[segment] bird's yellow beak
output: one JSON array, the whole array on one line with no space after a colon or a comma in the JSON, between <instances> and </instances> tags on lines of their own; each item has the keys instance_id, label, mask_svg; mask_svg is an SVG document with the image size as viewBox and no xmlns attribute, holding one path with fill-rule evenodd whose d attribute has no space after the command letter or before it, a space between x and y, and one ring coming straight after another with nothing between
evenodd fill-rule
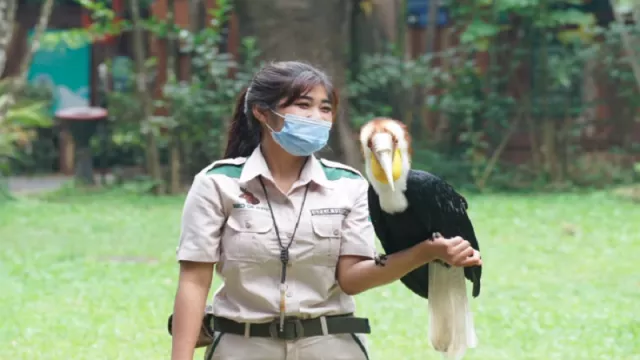
<instances>
[{"instance_id":1,"label":"bird's yellow beak","mask_svg":"<svg viewBox=\"0 0 640 360\"><path fill-rule=\"evenodd\" d=\"M375 154L381 169L384 174L386 182L390 186L392 191L395 191L394 184L392 166L393 159L392 158L392 150L390 149L388 150L384 150L376 151Z\"/></svg>"},{"instance_id":2,"label":"bird's yellow beak","mask_svg":"<svg viewBox=\"0 0 640 360\"><path fill-rule=\"evenodd\" d=\"M394 154L393 141L389 134L375 134L372 139L372 154L374 158L371 163L372 167L372 172L375 178L382 183L389 185L392 191L395 191L394 181L399 178L401 171L401 164L399 150L396 149Z\"/></svg>"}]
</instances>

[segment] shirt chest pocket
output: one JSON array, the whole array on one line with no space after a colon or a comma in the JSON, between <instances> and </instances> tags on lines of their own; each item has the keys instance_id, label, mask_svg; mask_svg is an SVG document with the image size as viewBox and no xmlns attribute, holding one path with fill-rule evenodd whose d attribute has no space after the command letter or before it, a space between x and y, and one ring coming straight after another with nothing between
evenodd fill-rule
<instances>
[{"instance_id":1,"label":"shirt chest pocket","mask_svg":"<svg viewBox=\"0 0 640 360\"><path fill-rule=\"evenodd\" d=\"M342 233L342 228L343 216L312 216L311 221L314 246L314 252L313 261L315 264L327 266L336 266L340 252Z\"/></svg>"},{"instance_id":2,"label":"shirt chest pocket","mask_svg":"<svg viewBox=\"0 0 640 360\"><path fill-rule=\"evenodd\" d=\"M278 250L272 246L274 242L270 241L273 236L273 223L270 217L254 211L239 211L231 214L228 218L226 224L222 242L222 255L224 259L232 261L251 262L265 262L278 254Z\"/></svg>"}]
</instances>

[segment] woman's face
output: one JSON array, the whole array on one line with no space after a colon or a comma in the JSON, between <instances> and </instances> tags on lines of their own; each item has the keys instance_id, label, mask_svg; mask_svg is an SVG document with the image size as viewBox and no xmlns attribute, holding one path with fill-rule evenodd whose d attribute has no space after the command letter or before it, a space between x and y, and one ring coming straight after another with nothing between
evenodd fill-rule
<instances>
[{"instance_id":1,"label":"woman's face","mask_svg":"<svg viewBox=\"0 0 640 360\"><path fill-rule=\"evenodd\" d=\"M287 100L283 98L275 109L280 115L292 114L300 116L329 122L333 122L333 111L332 104L324 87L319 84L297 99L291 105L284 107L279 106ZM270 113L268 117L270 127L276 131L280 131L284 123L284 119L274 113Z\"/></svg>"}]
</instances>

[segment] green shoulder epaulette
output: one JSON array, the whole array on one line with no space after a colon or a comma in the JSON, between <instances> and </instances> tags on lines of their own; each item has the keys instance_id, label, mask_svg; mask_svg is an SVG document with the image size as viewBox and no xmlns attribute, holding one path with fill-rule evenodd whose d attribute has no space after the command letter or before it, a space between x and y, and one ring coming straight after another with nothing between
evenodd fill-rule
<instances>
[{"instance_id":1,"label":"green shoulder epaulette","mask_svg":"<svg viewBox=\"0 0 640 360\"><path fill-rule=\"evenodd\" d=\"M338 162L336 162L324 159L320 159L321 164L324 172L328 180L334 181L343 178L358 179L363 178L360 172L353 168Z\"/></svg>"},{"instance_id":2,"label":"green shoulder epaulette","mask_svg":"<svg viewBox=\"0 0 640 360\"><path fill-rule=\"evenodd\" d=\"M246 158L235 158L231 159L224 159L214 162L206 171L206 175L211 175L218 174L227 176L233 178L239 178L242 172L243 167L246 161Z\"/></svg>"}]
</instances>

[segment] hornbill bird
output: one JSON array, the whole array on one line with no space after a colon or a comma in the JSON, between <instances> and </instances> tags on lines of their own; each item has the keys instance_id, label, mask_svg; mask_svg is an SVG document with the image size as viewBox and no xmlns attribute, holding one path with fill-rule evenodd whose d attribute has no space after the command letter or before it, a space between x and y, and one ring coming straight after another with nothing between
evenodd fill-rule
<instances>
[{"instance_id":1,"label":"hornbill bird","mask_svg":"<svg viewBox=\"0 0 640 360\"><path fill-rule=\"evenodd\" d=\"M472 248L480 251L473 226L467 214L468 201L442 179L428 172L411 169L411 158L410 137L403 123L389 118L375 118L362 127L360 133L361 148L365 159L365 171L370 184L368 192L369 211L376 235L387 254L394 253L411 247L425 240L433 240L433 236L442 236L446 238L461 237L469 242ZM473 283L472 296L478 297L480 290L481 266L457 267L435 260L418 268L401 278L401 282L414 293L428 300L429 318L429 336L432 346L446 358L460 360L468 348L476 347L477 340L466 291L465 277Z\"/></svg>"}]
</instances>

